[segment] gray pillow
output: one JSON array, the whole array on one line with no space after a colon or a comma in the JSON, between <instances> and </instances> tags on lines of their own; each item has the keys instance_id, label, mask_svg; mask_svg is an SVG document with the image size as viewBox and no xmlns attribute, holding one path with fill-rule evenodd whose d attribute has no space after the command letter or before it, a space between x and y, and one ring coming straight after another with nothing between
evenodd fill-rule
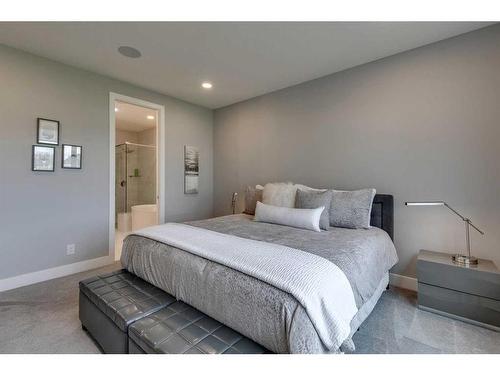
<instances>
[{"instance_id":1,"label":"gray pillow","mask_svg":"<svg viewBox=\"0 0 500 375\"><path fill-rule=\"evenodd\" d=\"M356 229L363 228L367 229L370 228L370 221L372 205L376 190L374 189L361 189L363 190L349 191L340 191L332 190L333 194L330 209L330 226L341 227Z\"/></svg>"},{"instance_id":2,"label":"gray pillow","mask_svg":"<svg viewBox=\"0 0 500 375\"><path fill-rule=\"evenodd\" d=\"M321 215L320 220L320 228L328 231L330 224L329 211L331 204L333 192L330 190L325 191L309 190L304 190L298 189L296 195L295 208L301 208L314 209L322 206L325 207Z\"/></svg>"},{"instance_id":3,"label":"gray pillow","mask_svg":"<svg viewBox=\"0 0 500 375\"><path fill-rule=\"evenodd\" d=\"M248 185L245 191L245 208L244 212L245 214L254 215L255 213L256 205L258 201L262 201L263 191L263 189L255 187L249 186Z\"/></svg>"}]
</instances>

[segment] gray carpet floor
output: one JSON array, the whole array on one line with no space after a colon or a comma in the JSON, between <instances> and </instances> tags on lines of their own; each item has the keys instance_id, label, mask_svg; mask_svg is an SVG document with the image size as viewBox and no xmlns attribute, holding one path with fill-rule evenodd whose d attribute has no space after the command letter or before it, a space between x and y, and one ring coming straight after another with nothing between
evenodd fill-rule
<instances>
[{"instance_id":1,"label":"gray carpet floor","mask_svg":"<svg viewBox=\"0 0 500 375\"><path fill-rule=\"evenodd\" d=\"M120 268L118 264L45 282L9 291L0 293L0 353L99 353L100 351L91 338L82 330L78 317L78 281L97 274L111 271ZM357 348L356 353L500 353L500 333L489 330L420 310L416 306L416 293L391 287L392 289L384 293L373 312L360 328L353 338Z\"/></svg>"}]
</instances>

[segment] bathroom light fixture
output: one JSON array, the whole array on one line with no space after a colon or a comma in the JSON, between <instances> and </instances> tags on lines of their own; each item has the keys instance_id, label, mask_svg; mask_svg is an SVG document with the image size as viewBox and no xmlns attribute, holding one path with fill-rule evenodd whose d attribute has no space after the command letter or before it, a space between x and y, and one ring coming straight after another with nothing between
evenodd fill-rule
<instances>
[{"instance_id":1,"label":"bathroom light fixture","mask_svg":"<svg viewBox=\"0 0 500 375\"><path fill-rule=\"evenodd\" d=\"M152 115L147 115L147 119L152 120L154 120L156 118Z\"/></svg>"},{"instance_id":2,"label":"bathroom light fixture","mask_svg":"<svg viewBox=\"0 0 500 375\"><path fill-rule=\"evenodd\" d=\"M128 46L121 46L118 48L118 52L122 55L126 57L133 58L138 58L142 56L141 52L135 48Z\"/></svg>"},{"instance_id":3,"label":"bathroom light fixture","mask_svg":"<svg viewBox=\"0 0 500 375\"><path fill-rule=\"evenodd\" d=\"M213 87L212 83L208 82L204 82L200 85L205 89L211 89Z\"/></svg>"},{"instance_id":4,"label":"bathroom light fixture","mask_svg":"<svg viewBox=\"0 0 500 375\"><path fill-rule=\"evenodd\" d=\"M118 112L119 110L116 106L114 109L115 112Z\"/></svg>"}]
</instances>

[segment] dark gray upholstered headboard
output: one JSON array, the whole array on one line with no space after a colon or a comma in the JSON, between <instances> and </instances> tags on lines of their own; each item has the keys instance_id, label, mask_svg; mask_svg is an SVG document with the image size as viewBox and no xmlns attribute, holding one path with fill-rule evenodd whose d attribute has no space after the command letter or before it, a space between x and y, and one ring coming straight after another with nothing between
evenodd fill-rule
<instances>
[{"instance_id":1,"label":"dark gray upholstered headboard","mask_svg":"<svg viewBox=\"0 0 500 375\"><path fill-rule=\"evenodd\" d=\"M376 194L374 198L372 207L371 216L371 225L383 229L388 233L392 240L394 240L394 210L393 195Z\"/></svg>"}]
</instances>

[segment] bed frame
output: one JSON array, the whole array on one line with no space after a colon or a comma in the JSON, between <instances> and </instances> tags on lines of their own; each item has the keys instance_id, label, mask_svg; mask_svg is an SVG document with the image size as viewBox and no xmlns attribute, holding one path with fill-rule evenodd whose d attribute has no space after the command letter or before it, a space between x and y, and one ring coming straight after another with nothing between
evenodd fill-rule
<instances>
[{"instance_id":1,"label":"bed frame","mask_svg":"<svg viewBox=\"0 0 500 375\"><path fill-rule=\"evenodd\" d=\"M80 282L80 293L79 316L82 323L82 328L90 333L104 352L111 353L135 353L144 351L138 349L134 351L135 341L129 348L128 323L125 330L119 329L115 319L112 320L109 315L116 314L116 311L108 306L117 301L107 302L104 297L100 299L101 305L95 303L84 293L82 285L100 282L108 277L110 281L116 275L125 272L121 270L110 275L106 275L85 280ZM388 195L378 194L374 197L371 214L371 225L380 228L388 233L393 240L394 222L394 212L393 195ZM388 284L389 278L387 273L382 279L374 294L367 303L362 306L351 323L351 328L353 334L368 316L371 312L385 289L388 289ZM135 293L140 295L139 301L143 301L148 297L142 289L136 286L139 278L131 278L130 283L136 283L130 286L136 289ZM105 294L116 294L117 292L112 289L104 291L100 284L96 284L95 288ZM140 284L145 291L151 292L148 288L144 288L144 284L150 285L142 280ZM152 284L150 288L157 289Z\"/></svg>"},{"instance_id":2,"label":"bed frame","mask_svg":"<svg viewBox=\"0 0 500 375\"><path fill-rule=\"evenodd\" d=\"M380 194L376 194L374 198L372 207L371 216L371 225L378 228L382 229L387 232L394 242L394 201L392 195Z\"/></svg>"}]
</instances>

